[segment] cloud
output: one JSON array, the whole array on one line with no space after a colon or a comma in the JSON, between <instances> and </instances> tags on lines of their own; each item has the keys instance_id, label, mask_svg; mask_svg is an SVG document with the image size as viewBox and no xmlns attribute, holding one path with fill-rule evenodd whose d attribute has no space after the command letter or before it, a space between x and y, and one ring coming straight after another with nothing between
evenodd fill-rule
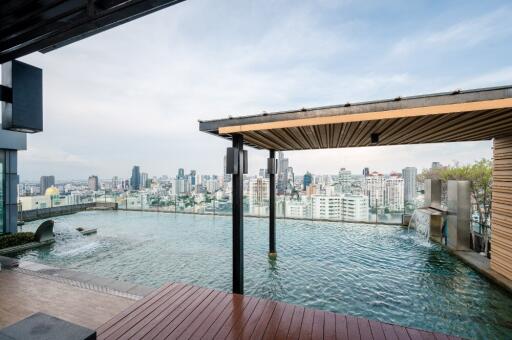
<instances>
[{"instance_id":1,"label":"cloud","mask_svg":"<svg viewBox=\"0 0 512 340\"><path fill-rule=\"evenodd\" d=\"M494 38L507 39L510 29L492 21L502 19L511 11L506 7L484 11L476 19L462 10L462 20L448 15L435 27L448 27L430 34L420 21L414 27L399 30L382 16L379 2L360 3L349 1L296 2L285 0L235 2L226 0L210 1L188 1L44 55L34 53L23 60L44 68L45 132L29 137L29 149L21 159L20 170L23 178L38 178L41 174L58 173L60 178L84 178L93 173L105 178L115 175L127 177L135 163L152 175L175 174L177 168L197 169L199 173L220 173L227 142L199 132L197 120L344 103L435 91L460 82L477 85L505 81L510 74L510 59L496 60L478 75L465 57L455 65L439 64L424 52L405 58L390 56L398 36L403 37L405 54L410 53L427 44L431 53L449 53L452 44L464 43L464 34L475 34L480 43ZM441 160L438 151L424 147L352 149L289 153L298 174L307 170L332 172L342 166L357 169L368 163L378 171L399 170L403 165L428 164L434 159L445 162L453 159L478 158L488 154L487 146L457 144L446 148ZM252 172L265 164L266 152L250 150ZM424 71L429 67L436 72Z\"/></svg>"},{"instance_id":2,"label":"cloud","mask_svg":"<svg viewBox=\"0 0 512 340\"><path fill-rule=\"evenodd\" d=\"M509 7L502 7L489 13L474 17L458 22L436 31L426 31L413 35L404 37L391 47L391 57L405 57L409 55L435 51L458 50L475 46L487 41L494 40L498 40L512 35L512 27L509 23L509 19L512 14L512 9Z\"/></svg>"}]
</instances>

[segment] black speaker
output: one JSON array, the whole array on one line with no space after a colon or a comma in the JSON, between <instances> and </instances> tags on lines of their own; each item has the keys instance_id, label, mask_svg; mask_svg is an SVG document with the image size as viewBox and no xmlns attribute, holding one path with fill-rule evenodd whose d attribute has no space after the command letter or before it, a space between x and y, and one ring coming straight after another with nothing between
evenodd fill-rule
<instances>
[{"instance_id":1,"label":"black speaker","mask_svg":"<svg viewBox=\"0 0 512 340\"><path fill-rule=\"evenodd\" d=\"M4 87L10 88L11 96L11 102L4 102L2 106L2 129L28 133L41 132L43 128L42 69L14 60L9 62L2 64L2 83Z\"/></svg>"}]
</instances>

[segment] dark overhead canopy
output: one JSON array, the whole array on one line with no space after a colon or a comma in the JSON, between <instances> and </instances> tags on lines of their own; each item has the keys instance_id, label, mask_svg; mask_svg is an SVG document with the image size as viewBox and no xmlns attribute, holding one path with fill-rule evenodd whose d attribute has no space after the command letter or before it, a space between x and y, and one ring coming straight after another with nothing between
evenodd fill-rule
<instances>
[{"instance_id":1,"label":"dark overhead canopy","mask_svg":"<svg viewBox=\"0 0 512 340\"><path fill-rule=\"evenodd\" d=\"M10 60L38 51L45 53L55 49L85 38L183 1L185 0L0 0L0 63L4 63Z\"/></svg>"},{"instance_id":2,"label":"dark overhead canopy","mask_svg":"<svg viewBox=\"0 0 512 340\"><path fill-rule=\"evenodd\" d=\"M355 147L375 145L394 145L488 140L493 138L512 135L512 86L500 87L434 94L359 103L349 103L342 105L304 109L206 121L200 121L200 130L229 139L234 134L243 134L245 143L258 149L291 150Z\"/></svg>"}]
</instances>

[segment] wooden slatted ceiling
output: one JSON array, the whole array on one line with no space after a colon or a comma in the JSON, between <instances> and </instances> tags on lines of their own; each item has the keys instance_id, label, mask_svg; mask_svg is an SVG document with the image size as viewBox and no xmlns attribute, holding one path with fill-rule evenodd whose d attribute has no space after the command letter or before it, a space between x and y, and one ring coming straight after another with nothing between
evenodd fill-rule
<instances>
[{"instance_id":1,"label":"wooden slatted ceiling","mask_svg":"<svg viewBox=\"0 0 512 340\"><path fill-rule=\"evenodd\" d=\"M404 327L361 318L301 307L270 300L234 294L230 294L210 289L195 286L173 283L162 287L138 302L97 329L97 339L309 339L369 339L402 339L406 340L423 339L445 339L456 340L461 338Z\"/></svg>"},{"instance_id":2,"label":"wooden slatted ceiling","mask_svg":"<svg viewBox=\"0 0 512 340\"><path fill-rule=\"evenodd\" d=\"M301 126L259 130L253 129L241 132L247 144L263 149L286 150L297 150L331 148L362 147L371 145L370 137L371 133L379 133L379 145L415 144L487 140L509 134L512 129L512 106L508 108L484 110L438 115L431 115L401 118L392 118L359 122L355 121L332 124L325 124L310 126Z\"/></svg>"},{"instance_id":3,"label":"wooden slatted ceiling","mask_svg":"<svg viewBox=\"0 0 512 340\"><path fill-rule=\"evenodd\" d=\"M494 158L493 167L493 185L492 212L491 223L492 227L491 268L512 281L512 212L511 208L512 204L512 136L494 139L494 147L493 154Z\"/></svg>"}]
</instances>

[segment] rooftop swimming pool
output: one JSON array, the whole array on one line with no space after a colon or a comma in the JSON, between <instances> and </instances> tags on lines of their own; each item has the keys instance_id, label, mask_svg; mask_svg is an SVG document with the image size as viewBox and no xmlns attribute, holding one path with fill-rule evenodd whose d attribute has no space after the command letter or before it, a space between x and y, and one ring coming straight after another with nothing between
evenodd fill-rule
<instances>
[{"instance_id":1,"label":"rooftop swimming pool","mask_svg":"<svg viewBox=\"0 0 512 340\"><path fill-rule=\"evenodd\" d=\"M266 219L246 218L245 223L245 290L246 294L408 326L476 339L503 339L512 337L512 297L435 244L419 241L413 232L397 226L357 224L338 222L320 222L304 220L277 220L278 259L274 262L268 259L268 225ZM91 211L55 218L56 243L51 246L18 254L21 259L87 272L97 275L156 287L168 281L177 281L230 291L231 287L231 217L141 212L111 211ZM74 229L79 226L99 229L96 235L83 236ZM23 231L35 230L41 220L25 224Z\"/></svg>"}]
</instances>

